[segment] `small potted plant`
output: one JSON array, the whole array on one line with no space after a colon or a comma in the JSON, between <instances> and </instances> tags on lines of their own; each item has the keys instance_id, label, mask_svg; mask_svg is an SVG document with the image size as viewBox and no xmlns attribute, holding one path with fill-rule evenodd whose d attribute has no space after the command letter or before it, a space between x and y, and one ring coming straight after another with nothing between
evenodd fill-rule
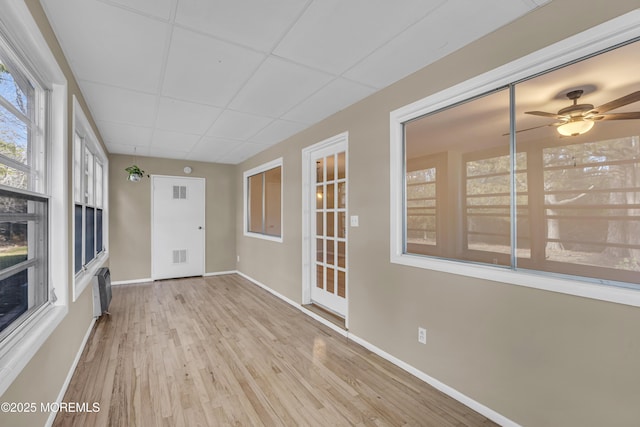
<instances>
[{"instance_id":1,"label":"small potted plant","mask_svg":"<svg viewBox=\"0 0 640 427\"><path fill-rule=\"evenodd\" d=\"M128 180L133 182L137 182L141 180L143 177L145 172L138 167L138 166L134 164L134 165L130 166L124 169L128 172Z\"/></svg>"}]
</instances>

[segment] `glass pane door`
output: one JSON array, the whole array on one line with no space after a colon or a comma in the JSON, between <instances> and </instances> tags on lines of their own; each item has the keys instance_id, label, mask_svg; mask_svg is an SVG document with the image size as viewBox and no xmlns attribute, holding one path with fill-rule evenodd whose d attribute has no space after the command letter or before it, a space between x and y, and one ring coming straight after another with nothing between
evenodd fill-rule
<instances>
[{"instance_id":1,"label":"glass pane door","mask_svg":"<svg viewBox=\"0 0 640 427\"><path fill-rule=\"evenodd\" d=\"M346 311L347 267L347 184L346 151L328 150L323 150L315 156L315 180L314 184L315 210L312 216L313 228L315 232L315 246L316 252L314 258L315 267L314 286L312 292L312 301L340 315L344 315Z\"/></svg>"}]
</instances>

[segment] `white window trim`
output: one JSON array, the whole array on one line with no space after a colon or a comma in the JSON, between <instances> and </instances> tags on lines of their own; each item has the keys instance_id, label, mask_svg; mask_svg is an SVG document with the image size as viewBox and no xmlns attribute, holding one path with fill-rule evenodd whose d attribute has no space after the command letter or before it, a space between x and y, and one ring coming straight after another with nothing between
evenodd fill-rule
<instances>
[{"instance_id":1,"label":"white window trim","mask_svg":"<svg viewBox=\"0 0 640 427\"><path fill-rule=\"evenodd\" d=\"M283 158L281 157L244 172L243 176L243 228L244 236L282 243L284 238L284 212L283 208L284 198L284 177ZM250 232L248 229L248 202L247 198L248 194L248 179L249 177L277 167L281 167L281 218L280 236L272 236L260 233Z\"/></svg>"},{"instance_id":2,"label":"white window trim","mask_svg":"<svg viewBox=\"0 0 640 427\"><path fill-rule=\"evenodd\" d=\"M103 239L104 251L100 253L75 275L73 281L73 301L75 302L90 283L98 271L105 263L109 259L108 220L108 158L100 144L84 112L75 95L73 97L73 134L75 138L76 132L84 137L84 143L88 146L90 152L99 159L103 169L103 198L102 202L103 218ZM70 207L72 213L74 212L76 202L73 194ZM72 214L72 219L71 230L75 230L75 214ZM75 192L75 170L72 175L74 181L72 186ZM75 164L71 166L75 169ZM87 204L83 202L83 207ZM75 243L75 234L73 237Z\"/></svg>"},{"instance_id":3,"label":"white window trim","mask_svg":"<svg viewBox=\"0 0 640 427\"><path fill-rule=\"evenodd\" d=\"M421 268L566 294L640 307L640 290L606 285L604 280L586 281L555 276L548 273L536 273L491 266L466 263L460 261L439 259L403 253L403 189L404 183L403 124L407 121L455 104L509 84L592 54L640 36L640 8L561 41L500 67L391 112L390 117L390 263Z\"/></svg>"},{"instance_id":4,"label":"white window trim","mask_svg":"<svg viewBox=\"0 0 640 427\"><path fill-rule=\"evenodd\" d=\"M47 143L48 156L47 162L49 205L49 238L48 261L50 295L56 294L57 300L51 299L27 320L11 335L5 339L0 347L0 396L6 391L68 313L69 239L67 175L68 170L67 153L67 81L26 5L23 0L0 3L0 29L11 41L21 57L38 73L38 77L47 84L50 91L48 126L49 137Z\"/></svg>"}]
</instances>

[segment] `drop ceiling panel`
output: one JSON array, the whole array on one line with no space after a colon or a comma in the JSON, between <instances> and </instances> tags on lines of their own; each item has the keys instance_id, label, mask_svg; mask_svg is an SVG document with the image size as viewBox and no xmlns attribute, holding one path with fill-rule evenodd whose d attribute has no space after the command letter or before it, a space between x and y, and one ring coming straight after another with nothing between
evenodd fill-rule
<instances>
[{"instance_id":1,"label":"drop ceiling panel","mask_svg":"<svg viewBox=\"0 0 640 427\"><path fill-rule=\"evenodd\" d=\"M176 23L210 34L225 40L265 52L269 52L305 7L307 0L275 0L263 1L241 0L222 2L217 2L197 0L180 0L177 10Z\"/></svg>"},{"instance_id":2,"label":"drop ceiling panel","mask_svg":"<svg viewBox=\"0 0 640 427\"><path fill-rule=\"evenodd\" d=\"M307 127L308 125L285 120L276 120L270 124L250 139L250 142L261 144L272 145L281 141L301 131Z\"/></svg>"},{"instance_id":3,"label":"drop ceiling panel","mask_svg":"<svg viewBox=\"0 0 640 427\"><path fill-rule=\"evenodd\" d=\"M492 0L481 2L473 0L450 0L430 13L415 25L364 59L344 74L344 76L376 87L382 88L438 60L446 55L504 25L527 12L527 8L519 1L505 2L501 0ZM464 31L450 31L449 29L457 27L460 22L465 22ZM484 12L488 9L495 11L490 14ZM484 19L474 19L480 15Z\"/></svg>"},{"instance_id":4,"label":"drop ceiling panel","mask_svg":"<svg viewBox=\"0 0 640 427\"><path fill-rule=\"evenodd\" d=\"M153 127L155 119L155 112L157 101L156 96L134 91L87 82L80 81L82 91L90 107L91 112L94 118L100 121L109 122L125 123L145 127Z\"/></svg>"},{"instance_id":5,"label":"drop ceiling panel","mask_svg":"<svg viewBox=\"0 0 640 427\"><path fill-rule=\"evenodd\" d=\"M373 93L375 89L342 78L338 78L327 85L285 114L282 118L303 123L312 124L360 100Z\"/></svg>"},{"instance_id":6,"label":"drop ceiling panel","mask_svg":"<svg viewBox=\"0 0 640 427\"><path fill-rule=\"evenodd\" d=\"M332 79L330 75L299 65L270 56L261 66L251 79L241 90L229 106L236 110L277 118L318 90Z\"/></svg>"},{"instance_id":7,"label":"drop ceiling panel","mask_svg":"<svg viewBox=\"0 0 640 427\"><path fill-rule=\"evenodd\" d=\"M197 134L204 134L219 115L223 109L215 107L172 99L164 97L160 100L156 125L158 129Z\"/></svg>"},{"instance_id":8,"label":"drop ceiling panel","mask_svg":"<svg viewBox=\"0 0 640 427\"><path fill-rule=\"evenodd\" d=\"M152 152L157 149L168 150L173 150L183 152L189 152L201 137L198 135L190 134L179 132L160 130L156 130L153 135L151 145Z\"/></svg>"},{"instance_id":9,"label":"drop ceiling panel","mask_svg":"<svg viewBox=\"0 0 640 427\"><path fill-rule=\"evenodd\" d=\"M102 0L108 3L112 3L140 12L166 21L170 19L172 9L174 2L173 0Z\"/></svg>"},{"instance_id":10,"label":"drop ceiling panel","mask_svg":"<svg viewBox=\"0 0 640 427\"><path fill-rule=\"evenodd\" d=\"M153 131L152 127L145 127L109 122L99 121L97 123L107 148L114 144L131 146L132 147L146 147L150 144Z\"/></svg>"},{"instance_id":11,"label":"drop ceiling panel","mask_svg":"<svg viewBox=\"0 0 640 427\"><path fill-rule=\"evenodd\" d=\"M551 1L552 0L521 0L531 9L535 8L537 6L541 6Z\"/></svg>"},{"instance_id":12,"label":"drop ceiling panel","mask_svg":"<svg viewBox=\"0 0 640 427\"><path fill-rule=\"evenodd\" d=\"M149 157L155 157L173 159L182 160L186 159L188 155L188 151L177 150L156 148L149 149ZM144 164L144 160L139 160L140 165L142 168ZM146 172L153 173L153 171L148 171Z\"/></svg>"},{"instance_id":13,"label":"drop ceiling panel","mask_svg":"<svg viewBox=\"0 0 640 427\"><path fill-rule=\"evenodd\" d=\"M264 150L266 146L247 142L241 145L233 150L229 153L221 158L219 162L226 163L230 163L235 164L239 163Z\"/></svg>"},{"instance_id":14,"label":"drop ceiling panel","mask_svg":"<svg viewBox=\"0 0 640 427\"><path fill-rule=\"evenodd\" d=\"M192 160L203 161L216 162L242 144L242 142L219 138L209 137L203 137L193 149L192 149L187 158Z\"/></svg>"},{"instance_id":15,"label":"drop ceiling panel","mask_svg":"<svg viewBox=\"0 0 640 427\"><path fill-rule=\"evenodd\" d=\"M207 134L215 137L239 140L247 140L274 120L268 117L234 111L227 109L219 116Z\"/></svg>"},{"instance_id":16,"label":"drop ceiling panel","mask_svg":"<svg viewBox=\"0 0 640 427\"><path fill-rule=\"evenodd\" d=\"M251 50L224 42L180 28L175 28L173 34L167 65L163 90L163 94L174 98L224 107L232 98L263 60L264 55Z\"/></svg>"},{"instance_id":17,"label":"drop ceiling panel","mask_svg":"<svg viewBox=\"0 0 640 427\"><path fill-rule=\"evenodd\" d=\"M325 0L313 2L274 51L275 54L312 67L336 74L340 74L368 54L373 51L417 21L431 10L440 4L444 0L403 0L401 5L397 2L381 0L372 1L368 0Z\"/></svg>"},{"instance_id":18,"label":"drop ceiling panel","mask_svg":"<svg viewBox=\"0 0 640 427\"><path fill-rule=\"evenodd\" d=\"M139 157L150 156L150 151L149 147L135 147L135 151L133 146L124 144L109 144L108 147L109 153L118 154L127 154L132 156L131 158L132 162L139 162Z\"/></svg>"},{"instance_id":19,"label":"drop ceiling panel","mask_svg":"<svg viewBox=\"0 0 640 427\"><path fill-rule=\"evenodd\" d=\"M76 78L147 92L156 92L159 87L165 47L169 30L168 24L95 1L77 0L60 1L56 0L47 0L44 4L52 18L54 29L74 72Z\"/></svg>"},{"instance_id":20,"label":"drop ceiling panel","mask_svg":"<svg viewBox=\"0 0 640 427\"><path fill-rule=\"evenodd\" d=\"M543 0L406 0L399 2L380 0L240 0L226 2L203 0L40 0L109 151L115 153L132 153L135 146L137 155L237 163L313 124L547 2Z\"/></svg>"}]
</instances>

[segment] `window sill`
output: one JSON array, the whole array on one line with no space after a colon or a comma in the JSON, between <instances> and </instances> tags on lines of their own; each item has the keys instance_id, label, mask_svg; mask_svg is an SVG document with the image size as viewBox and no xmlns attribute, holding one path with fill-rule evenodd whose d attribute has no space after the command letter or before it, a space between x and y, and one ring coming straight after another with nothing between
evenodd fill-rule
<instances>
[{"instance_id":1,"label":"window sill","mask_svg":"<svg viewBox=\"0 0 640 427\"><path fill-rule=\"evenodd\" d=\"M92 281L92 279L96 274L99 269L104 266L104 265L109 258L109 254L105 251L97 256L95 259L90 262L85 271L81 271L75 275L74 285L73 300L75 302Z\"/></svg>"},{"instance_id":2,"label":"window sill","mask_svg":"<svg viewBox=\"0 0 640 427\"><path fill-rule=\"evenodd\" d=\"M12 336L8 337L6 341L2 345L2 352L0 355L0 396L4 393L18 376L44 343L58 326L66 315L68 311L67 307L63 305L46 304L40 311L36 313Z\"/></svg>"},{"instance_id":3,"label":"window sill","mask_svg":"<svg viewBox=\"0 0 640 427\"><path fill-rule=\"evenodd\" d=\"M633 289L600 283L583 281L577 278L571 279L543 273L537 274L532 272L520 270L512 270L506 267L496 267L489 265L474 264L407 254L391 254L391 263L431 270L502 283L510 284L559 293L621 304L640 307L640 291Z\"/></svg>"},{"instance_id":4,"label":"window sill","mask_svg":"<svg viewBox=\"0 0 640 427\"><path fill-rule=\"evenodd\" d=\"M250 237L265 240L277 242L281 243L283 242L283 238L282 237L266 235L264 234L248 232L245 232L244 235L246 237Z\"/></svg>"}]
</instances>

